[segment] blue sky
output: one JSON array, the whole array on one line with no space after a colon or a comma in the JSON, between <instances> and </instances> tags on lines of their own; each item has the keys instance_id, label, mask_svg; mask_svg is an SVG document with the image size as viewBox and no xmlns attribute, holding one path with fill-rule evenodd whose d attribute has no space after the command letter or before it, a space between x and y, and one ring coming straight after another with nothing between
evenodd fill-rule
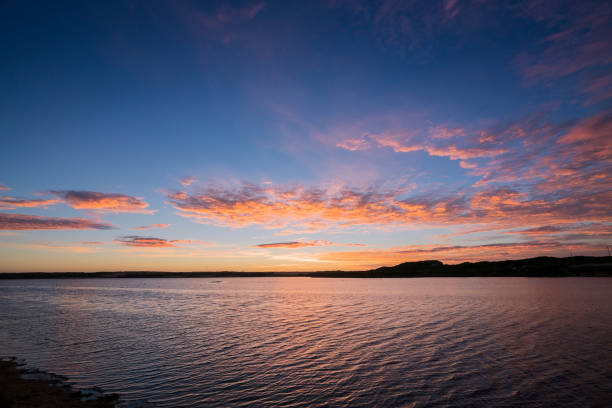
<instances>
[{"instance_id":1,"label":"blue sky","mask_svg":"<svg viewBox=\"0 0 612 408\"><path fill-rule=\"evenodd\" d=\"M409 260L437 258L447 262L575 253L603 256L610 241L612 89L611 8L608 2L532 1L492 2L460 0L399 2L389 0L288 2L113 1L104 3L8 1L2 4L0 130L4 144L0 154L0 270L97 270L120 269L189 270L239 269L246 270L360 269ZM132 229L162 223L164 228Z\"/></svg>"}]
</instances>

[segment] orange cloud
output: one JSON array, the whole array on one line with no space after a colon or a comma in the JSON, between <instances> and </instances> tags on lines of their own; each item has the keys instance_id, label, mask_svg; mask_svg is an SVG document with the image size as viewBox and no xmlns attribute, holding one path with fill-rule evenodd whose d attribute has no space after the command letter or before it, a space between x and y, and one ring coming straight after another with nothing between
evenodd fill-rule
<instances>
[{"instance_id":1,"label":"orange cloud","mask_svg":"<svg viewBox=\"0 0 612 408\"><path fill-rule=\"evenodd\" d=\"M369 190L343 189L322 190L317 188L257 186L252 184L245 184L239 190L210 188L201 193L189 194L184 191L172 192L168 194L168 202L180 211L180 215L194 218L201 222L236 227L252 225L261 225L267 228L281 228L294 225L309 229L335 226L342 227L357 225L387 224L399 222L404 223L416 217L416 206L408 209L404 203L397 202L392 193L382 193Z\"/></svg>"},{"instance_id":2,"label":"orange cloud","mask_svg":"<svg viewBox=\"0 0 612 408\"><path fill-rule=\"evenodd\" d=\"M142 230L153 229L160 228L158 229L166 228L170 226L170 224L151 224L151 225L135 227L131 229L136 230Z\"/></svg>"},{"instance_id":3,"label":"orange cloud","mask_svg":"<svg viewBox=\"0 0 612 408\"><path fill-rule=\"evenodd\" d=\"M543 223L560 224L576 221L576 214L581 214L582 221L605 222L612 218L612 210L606 203L612 202L612 191L592 192L589 196L575 195L572 191L536 194L507 188L495 188L447 196L425 194L404 198L405 192L398 190L382 191L342 187L314 188L245 184L240 188L229 188L212 187L197 193L182 191L168 193L168 203L175 207L182 216L194 219L199 222L232 227L243 227L253 225L274 229L282 229L296 233L300 230L313 232L322 230L363 226L393 226L440 225L445 226L479 224L519 226L539 225Z\"/></svg>"},{"instance_id":4,"label":"orange cloud","mask_svg":"<svg viewBox=\"0 0 612 408\"><path fill-rule=\"evenodd\" d=\"M79 218L48 217L20 214L14 214L0 213L0 230L36 230L49 229L53 230L68 229L112 229L116 228L110 224L89 220L91 219Z\"/></svg>"},{"instance_id":5,"label":"orange cloud","mask_svg":"<svg viewBox=\"0 0 612 408\"><path fill-rule=\"evenodd\" d=\"M139 198L123 194L85 191L77 191L69 190L67 191L50 191L50 193L55 195L66 201L73 208L81 210L90 210L116 212L129 212L150 214L156 212L153 210L146 210L149 204Z\"/></svg>"},{"instance_id":6,"label":"orange cloud","mask_svg":"<svg viewBox=\"0 0 612 408\"><path fill-rule=\"evenodd\" d=\"M4 196L0 196L0 209L6 210L11 209L27 207L29 208L34 207L44 207L55 204L61 200L57 199L21 199L16 197Z\"/></svg>"},{"instance_id":7,"label":"orange cloud","mask_svg":"<svg viewBox=\"0 0 612 408\"><path fill-rule=\"evenodd\" d=\"M114 240L116 243L127 246L134 247L159 248L164 248L177 247L176 243L177 244L187 244L196 243L199 241L185 240L169 240L161 238L150 237L132 236L124 236Z\"/></svg>"}]
</instances>

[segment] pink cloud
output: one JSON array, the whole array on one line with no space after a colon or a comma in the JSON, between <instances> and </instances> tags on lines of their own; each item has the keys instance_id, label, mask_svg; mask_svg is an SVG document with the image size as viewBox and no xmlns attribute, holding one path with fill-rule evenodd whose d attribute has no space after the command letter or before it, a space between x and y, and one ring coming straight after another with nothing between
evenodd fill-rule
<instances>
[{"instance_id":1,"label":"pink cloud","mask_svg":"<svg viewBox=\"0 0 612 408\"><path fill-rule=\"evenodd\" d=\"M135 227L131 229L135 230L139 230L156 229L161 229L166 228L170 226L170 224L151 224L151 225Z\"/></svg>"},{"instance_id":2,"label":"pink cloud","mask_svg":"<svg viewBox=\"0 0 612 408\"><path fill-rule=\"evenodd\" d=\"M48 229L52 230L71 229L112 229L116 228L110 224L101 222L93 221L89 219L81 218L48 217L20 214L14 214L0 213L0 230L37 230Z\"/></svg>"},{"instance_id":3,"label":"pink cloud","mask_svg":"<svg viewBox=\"0 0 612 408\"><path fill-rule=\"evenodd\" d=\"M351 151L366 150L370 148L370 142L364 139L348 139L341 142L339 143L335 146Z\"/></svg>"},{"instance_id":4,"label":"pink cloud","mask_svg":"<svg viewBox=\"0 0 612 408\"><path fill-rule=\"evenodd\" d=\"M11 188L1 183L0 184L0 191L6 191L11 190Z\"/></svg>"},{"instance_id":5,"label":"pink cloud","mask_svg":"<svg viewBox=\"0 0 612 408\"><path fill-rule=\"evenodd\" d=\"M318 240L314 241L296 241L282 242L261 244L255 245L255 247L262 248L297 248L310 247L333 246L366 246L363 244L344 244L322 240Z\"/></svg>"},{"instance_id":6,"label":"pink cloud","mask_svg":"<svg viewBox=\"0 0 612 408\"><path fill-rule=\"evenodd\" d=\"M198 180L195 177L191 176L187 177L186 177L180 180L180 183L184 186L188 186Z\"/></svg>"},{"instance_id":7,"label":"pink cloud","mask_svg":"<svg viewBox=\"0 0 612 408\"><path fill-rule=\"evenodd\" d=\"M472 138L468 138L464 129L437 126L431 128L428 135L423 136L417 131L391 131L374 134L367 134L359 139L347 139L336 144L336 146L350 151L361 150L366 150L374 146L383 147L390 147L395 153L406 153L418 151L426 151L430 156L447 157L452 160L462 160L485 157L493 157L505 153L506 149L492 146L488 143L483 143ZM459 146L455 143L451 143L447 141L461 135L464 143L470 143L472 146Z\"/></svg>"},{"instance_id":8,"label":"pink cloud","mask_svg":"<svg viewBox=\"0 0 612 408\"><path fill-rule=\"evenodd\" d=\"M466 136L466 130L462 128L456 128L438 125L439 126L434 126L430 128L429 133L430 137L434 139L448 139L460 136Z\"/></svg>"}]
</instances>

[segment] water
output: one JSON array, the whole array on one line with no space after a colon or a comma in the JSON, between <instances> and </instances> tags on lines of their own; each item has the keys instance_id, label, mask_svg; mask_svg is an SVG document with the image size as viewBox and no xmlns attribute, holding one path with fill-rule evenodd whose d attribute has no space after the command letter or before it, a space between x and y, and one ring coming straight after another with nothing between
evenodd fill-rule
<instances>
[{"instance_id":1,"label":"water","mask_svg":"<svg viewBox=\"0 0 612 408\"><path fill-rule=\"evenodd\" d=\"M25 358L29 365L68 377L80 388L99 386L109 392L119 392L125 401L144 401L159 407L321 406L338 407L511 406L540 407L563 406L612 406L612 278L525 279L521 278L342 279L286 278L231 278L227 279L115 279L0 281L0 354Z\"/></svg>"}]
</instances>

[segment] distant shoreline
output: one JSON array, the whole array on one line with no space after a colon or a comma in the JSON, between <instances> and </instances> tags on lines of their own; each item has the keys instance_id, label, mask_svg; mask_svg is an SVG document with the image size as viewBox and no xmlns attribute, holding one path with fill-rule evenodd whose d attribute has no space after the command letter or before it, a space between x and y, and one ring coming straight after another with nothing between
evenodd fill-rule
<instances>
[{"instance_id":1,"label":"distant shoreline","mask_svg":"<svg viewBox=\"0 0 612 408\"><path fill-rule=\"evenodd\" d=\"M234 277L298 277L331 278L404 278L427 277L577 277L581 276L590 277L612 277L612 256L598 257L575 256L566 258L540 257L517 260L470 262L452 265L447 265L435 260L408 262L393 266L361 271L342 271L284 272L247 272L229 271L207 272L174 272L150 271L60 272L28 272L0 273L0 279L73 279L96 278L189 278Z\"/></svg>"}]
</instances>

